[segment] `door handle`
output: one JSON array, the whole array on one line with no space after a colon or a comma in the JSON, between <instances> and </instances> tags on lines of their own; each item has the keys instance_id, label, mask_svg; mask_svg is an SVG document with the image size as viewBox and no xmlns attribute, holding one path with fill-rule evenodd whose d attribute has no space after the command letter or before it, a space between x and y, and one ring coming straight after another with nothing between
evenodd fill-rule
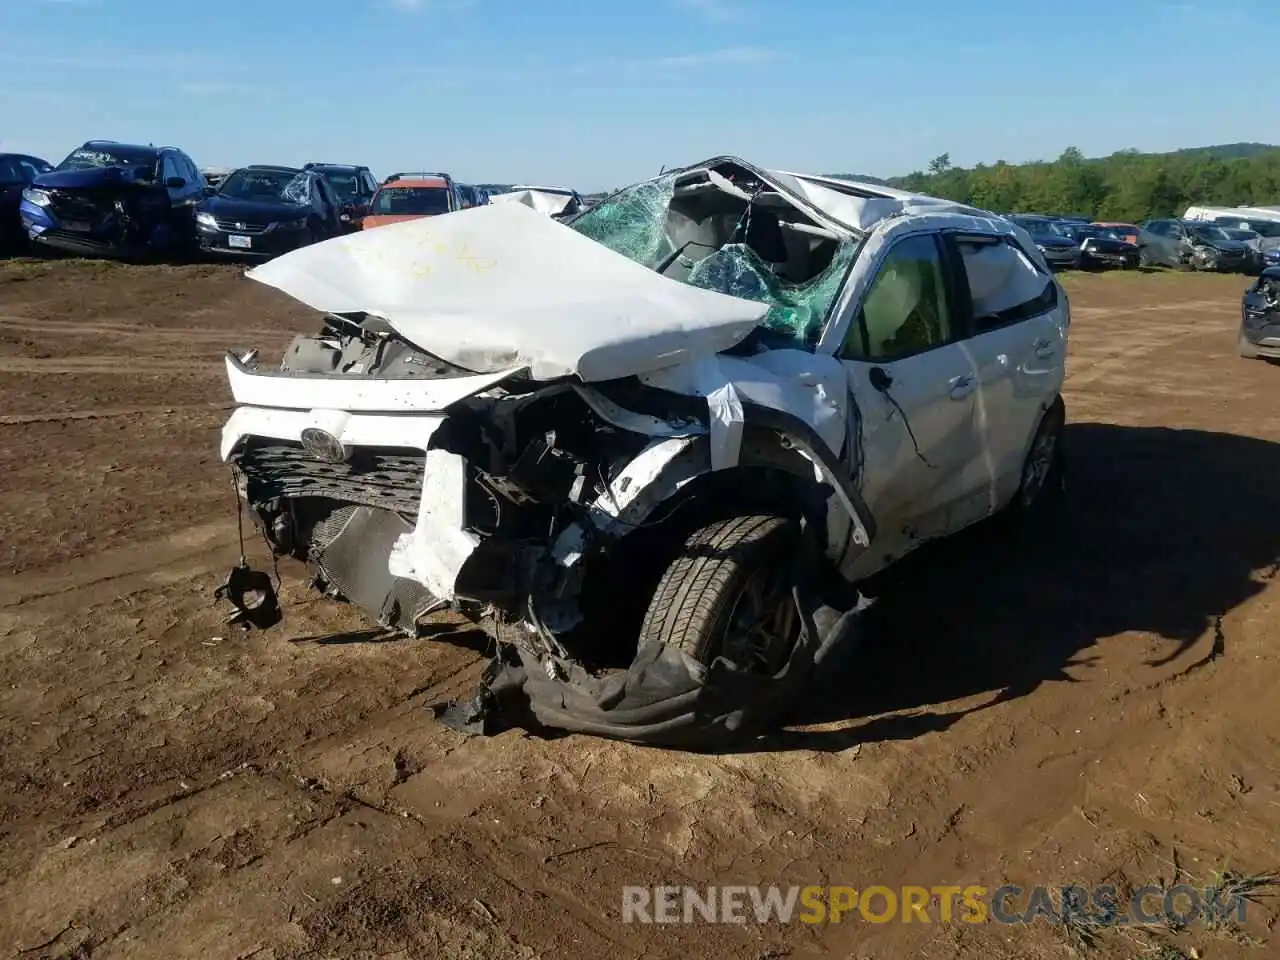
<instances>
[{"instance_id":1,"label":"door handle","mask_svg":"<svg viewBox=\"0 0 1280 960\"><path fill-rule=\"evenodd\" d=\"M1036 357L1044 359L1053 356L1056 351L1052 342L1047 339L1040 339L1034 342L1034 352Z\"/></svg>"},{"instance_id":2,"label":"door handle","mask_svg":"<svg viewBox=\"0 0 1280 960\"><path fill-rule=\"evenodd\" d=\"M950 398L954 400L961 400L968 396L975 388L978 382L973 376L967 375L952 378L949 383L951 388L949 394Z\"/></svg>"}]
</instances>

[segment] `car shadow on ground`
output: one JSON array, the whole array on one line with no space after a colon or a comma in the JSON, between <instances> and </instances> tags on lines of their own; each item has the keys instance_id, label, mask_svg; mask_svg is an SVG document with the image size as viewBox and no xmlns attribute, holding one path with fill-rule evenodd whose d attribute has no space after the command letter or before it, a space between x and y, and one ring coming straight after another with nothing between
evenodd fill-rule
<instances>
[{"instance_id":1,"label":"car shadow on ground","mask_svg":"<svg viewBox=\"0 0 1280 960\"><path fill-rule=\"evenodd\" d=\"M756 748L840 750L866 740L905 739L947 728L970 713L1029 694L1048 682L1088 682L1092 658L1084 652L1099 639L1132 630L1153 634L1167 641L1158 657L1146 663L1152 670L1186 659L1177 669L1187 671L1208 659L1232 653L1218 623L1223 615L1259 591L1280 567L1280 513L1275 506L1280 474L1280 444L1236 435L1189 430L1084 423L1068 426L1069 494L1058 516L1012 531L995 520L923 549L901 561L881 585L861 627L859 643L817 682L794 726L870 717L866 723L835 731L783 731L755 744ZM989 699L963 710L924 712L923 708L989 693ZM1215 624L1219 626L1212 651L1190 658L1188 649Z\"/></svg>"}]
</instances>

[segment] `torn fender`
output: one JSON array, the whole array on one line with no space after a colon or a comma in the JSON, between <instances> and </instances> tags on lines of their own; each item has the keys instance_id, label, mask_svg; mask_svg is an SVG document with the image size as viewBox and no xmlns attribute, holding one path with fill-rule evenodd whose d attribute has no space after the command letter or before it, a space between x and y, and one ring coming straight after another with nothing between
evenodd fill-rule
<instances>
[{"instance_id":1,"label":"torn fender","mask_svg":"<svg viewBox=\"0 0 1280 960\"><path fill-rule=\"evenodd\" d=\"M611 481L608 488L588 506L588 524L595 531L610 537L620 537L648 520L690 482L714 470L714 431L654 439ZM804 478L826 486L848 521L847 540L865 549L876 534L876 523L848 469L814 428L795 415L746 400L741 403L741 426L774 438L777 450L794 452L813 471ZM565 528L553 545L552 558L562 567L572 567L582 558L589 532L580 522ZM763 456L753 445L744 459L736 460L734 465L779 467L798 474L795 461ZM828 559L837 560L847 545L844 540L827 543Z\"/></svg>"}]
</instances>

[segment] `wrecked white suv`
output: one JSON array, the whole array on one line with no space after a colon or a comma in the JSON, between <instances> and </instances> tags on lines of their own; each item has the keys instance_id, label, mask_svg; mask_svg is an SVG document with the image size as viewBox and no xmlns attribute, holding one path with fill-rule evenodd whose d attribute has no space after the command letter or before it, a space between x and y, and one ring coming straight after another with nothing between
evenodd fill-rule
<instances>
[{"instance_id":1,"label":"wrecked white suv","mask_svg":"<svg viewBox=\"0 0 1280 960\"><path fill-rule=\"evenodd\" d=\"M477 696L441 709L443 722L473 733L530 724L671 745L713 744L781 720L808 678L855 624L859 582L919 545L1007 508L1025 512L1061 486L1064 364L1070 315L1066 296L1029 237L1009 221L973 208L852 182L766 171L734 158L715 158L625 189L564 224L520 204L495 204L328 241L279 258L248 273L326 314L320 332L296 338L277 368L258 364L255 351L229 352L226 367L237 408L223 430L221 454L274 554L304 560L322 591L357 604L385 627L422 636L431 614L448 607L479 620L498 642ZM221 590L242 622L268 626L280 617L271 577L241 564Z\"/></svg>"}]
</instances>

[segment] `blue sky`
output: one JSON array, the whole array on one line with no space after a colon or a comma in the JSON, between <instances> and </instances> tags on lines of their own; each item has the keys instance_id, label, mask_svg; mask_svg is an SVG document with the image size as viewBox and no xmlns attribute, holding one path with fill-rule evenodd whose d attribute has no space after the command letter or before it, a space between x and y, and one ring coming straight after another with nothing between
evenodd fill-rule
<instances>
[{"instance_id":1,"label":"blue sky","mask_svg":"<svg viewBox=\"0 0 1280 960\"><path fill-rule=\"evenodd\" d=\"M730 152L771 167L813 172L906 173L946 150L956 164L1053 157L1070 144L1093 156L1128 147L1163 149L1241 140L1280 141L1280 70L1249 39L1276 27L1279 0L1073 0L1069 3L809 0L617 0L593 6L561 0L177 0L4 0L0 50L0 150L27 150L55 161L91 137L176 144L202 165L322 160L367 163L380 175L407 168L446 169L463 181L568 183L586 191L617 186L657 173L660 168Z\"/></svg>"}]
</instances>

